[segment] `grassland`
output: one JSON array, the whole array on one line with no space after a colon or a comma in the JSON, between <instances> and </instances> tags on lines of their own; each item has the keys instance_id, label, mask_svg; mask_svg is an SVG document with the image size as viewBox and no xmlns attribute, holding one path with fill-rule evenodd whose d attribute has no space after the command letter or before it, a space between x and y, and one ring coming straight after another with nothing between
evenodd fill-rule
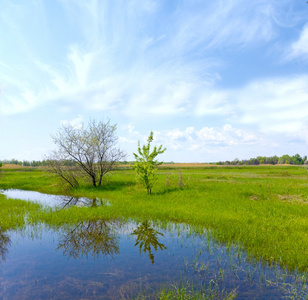
<instances>
[{"instance_id":1,"label":"grassland","mask_svg":"<svg viewBox=\"0 0 308 300\"><path fill-rule=\"evenodd\" d=\"M0 176L0 189L15 188L54 194L63 194L68 193L75 196L108 199L111 205L94 208L72 208L55 212L48 209L44 210L37 205L31 204L26 204L22 201L9 201L0 195L0 222L1 230L23 224L23 215L27 215L27 222L44 222L56 227L66 223L75 223L81 220L93 220L101 218L151 219L165 222L169 221L189 224L197 230L208 229L215 239L227 243L235 243L245 248L251 257L257 259L261 258L270 264L279 263L284 267L291 270L308 271L308 184L307 171L304 167L292 166L230 166L226 167L206 166L194 167L190 165L186 167L180 166L165 166L159 169L157 182L152 195L147 195L146 190L140 185L136 184L135 175L132 170L125 168L115 171L105 178L104 185L100 188L95 188L85 182L77 189L70 189L55 177L41 169L29 168L12 169L3 167Z\"/></svg>"}]
</instances>

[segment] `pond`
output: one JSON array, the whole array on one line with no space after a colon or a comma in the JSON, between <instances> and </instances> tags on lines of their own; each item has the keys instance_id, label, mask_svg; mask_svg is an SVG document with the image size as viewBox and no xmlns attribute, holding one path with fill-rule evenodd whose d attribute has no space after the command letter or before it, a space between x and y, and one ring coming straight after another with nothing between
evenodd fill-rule
<instances>
[{"instance_id":1,"label":"pond","mask_svg":"<svg viewBox=\"0 0 308 300\"><path fill-rule=\"evenodd\" d=\"M34 227L28 226L24 230L0 232L0 299L130 299L144 296L148 299L156 299L159 292L164 289L174 291L184 288L188 290L202 291L206 297L221 299L229 295L236 295L236 299L280 299L284 297L306 298L308 294L305 277L282 270L278 267L269 267L261 261L253 262L244 251L233 245L227 245L214 241L209 233L205 231L201 232L182 224L160 223L150 221L126 221L115 219L81 222L76 225L68 225L55 227L42 224Z\"/></svg>"},{"instance_id":2,"label":"pond","mask_svg":"<svg viewBox=\"0 0 308 300\"><path fill-rule=\"evenodd\" d=\"M103 205L110 205L109 201L105 199L97 199L99 198L91 199L83 197L78 197L63 195L54 195L41 193L33 191L14 189L0 190L0 193L11 199L18 199L35 202L43 205L44 206L49 206L53 207L62 208L73 206L80 206L93 207Z\"/></svg>"}]
</instances>

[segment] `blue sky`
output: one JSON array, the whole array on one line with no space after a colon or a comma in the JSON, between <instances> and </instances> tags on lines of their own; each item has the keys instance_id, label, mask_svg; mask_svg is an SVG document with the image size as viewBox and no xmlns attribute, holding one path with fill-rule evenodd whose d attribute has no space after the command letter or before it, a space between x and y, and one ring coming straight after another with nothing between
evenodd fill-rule
<instances>
[{"instance_id":1,"label":"blue sky","mask_svg":"<svg viewBox=\"0 0 308 300\"><path fill-rule=\"evenodd\" d=\"M308 132L308 4L303 0L226 0L222 1L180 0L96 0L13 1L0 0L0 159L40 160L54 148L51 137L65 122L77 125L90 119L107 120L117 124L120 147L128 153L128 159L133 159L131 152L136 151L138 140L144 141L152 129L156 145L162 144L168 149L160 158L165 161L186 162L206 162L249 158L260 155L307 154Z\"/></svg>"}]
</instances>

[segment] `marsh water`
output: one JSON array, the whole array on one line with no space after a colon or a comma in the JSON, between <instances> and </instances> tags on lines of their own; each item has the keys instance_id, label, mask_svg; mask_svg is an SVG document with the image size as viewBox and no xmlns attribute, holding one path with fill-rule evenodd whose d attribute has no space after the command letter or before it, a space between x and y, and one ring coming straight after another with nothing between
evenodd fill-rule
<instances>
[{"instance_id":1,"label":"marsh water","mask_svg":"<svg viewBox=\"0 0 308 300\"><path fill-rule=\"evenodd\" d=\"M276 268L268 266L263 262L250 260L245 252L233 245L227 245L214 241L207 231L197 231L183 224L159 223L149 220L140 222L115 219L83 222L73 225L55 227L42 224L34 227L29 226L19 231L0 232L0 299L130 299L142 296L155 299L160 291L164 289L172 291L182 288L200 290L207 296L212 296L214 300L232 294L238 299L280 299L285 297L306 298L308 294L305 277ZM54 202L63 204L63 200L52 198ZM94 203L84 199L84 203Z\"/></svg>"},{"instance_id":2,"label":"marsh water","mask_svg":"<svg viewBox=\"0 0 308 300\"><path fill-rule=\"evenodd\" d=\"M102 199L94 198L96 199L91 199L84 197L78 197L63 195L54 195L41 193L33 191L14 189L0 190L0 192L1 193L10 199L18 199L35 202L40 204L44 206L56 207L60 209L63 208L73 206L80 206L93 207L103 205L111 205L107 199Z\"/></svg>"}]
</instances>

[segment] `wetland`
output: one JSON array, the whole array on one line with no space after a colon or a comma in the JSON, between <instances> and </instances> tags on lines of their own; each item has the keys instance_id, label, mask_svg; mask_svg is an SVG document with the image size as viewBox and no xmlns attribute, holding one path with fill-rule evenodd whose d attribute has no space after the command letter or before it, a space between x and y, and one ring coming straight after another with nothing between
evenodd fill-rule
<instances>
[{"instance_id":1,"label":"wetland","mask_svg":"<svg viewBox=\"0 0 308 300\"><path fill-rule=\"evenodd\" d=\"M1 282L0 297L4 299L38 298L43 299L186 299L279 299L284 298L307 299L307 260L306 255L307 243L307 170L299 167L259 167L212 167L177 169L161 168L158 177L158 184L152 195L147 195L141 187L135 184L132 170L127 169L114 171L100 189L89 187L85 184L77 189L64 189L62 184L54 177L40 169L30 168L22 171L5 169L1 172L0 189L1 220L0 246L1 266L0 276ZM180 174L185 185L178 186Z\"/></svg>"}]
</instances>

